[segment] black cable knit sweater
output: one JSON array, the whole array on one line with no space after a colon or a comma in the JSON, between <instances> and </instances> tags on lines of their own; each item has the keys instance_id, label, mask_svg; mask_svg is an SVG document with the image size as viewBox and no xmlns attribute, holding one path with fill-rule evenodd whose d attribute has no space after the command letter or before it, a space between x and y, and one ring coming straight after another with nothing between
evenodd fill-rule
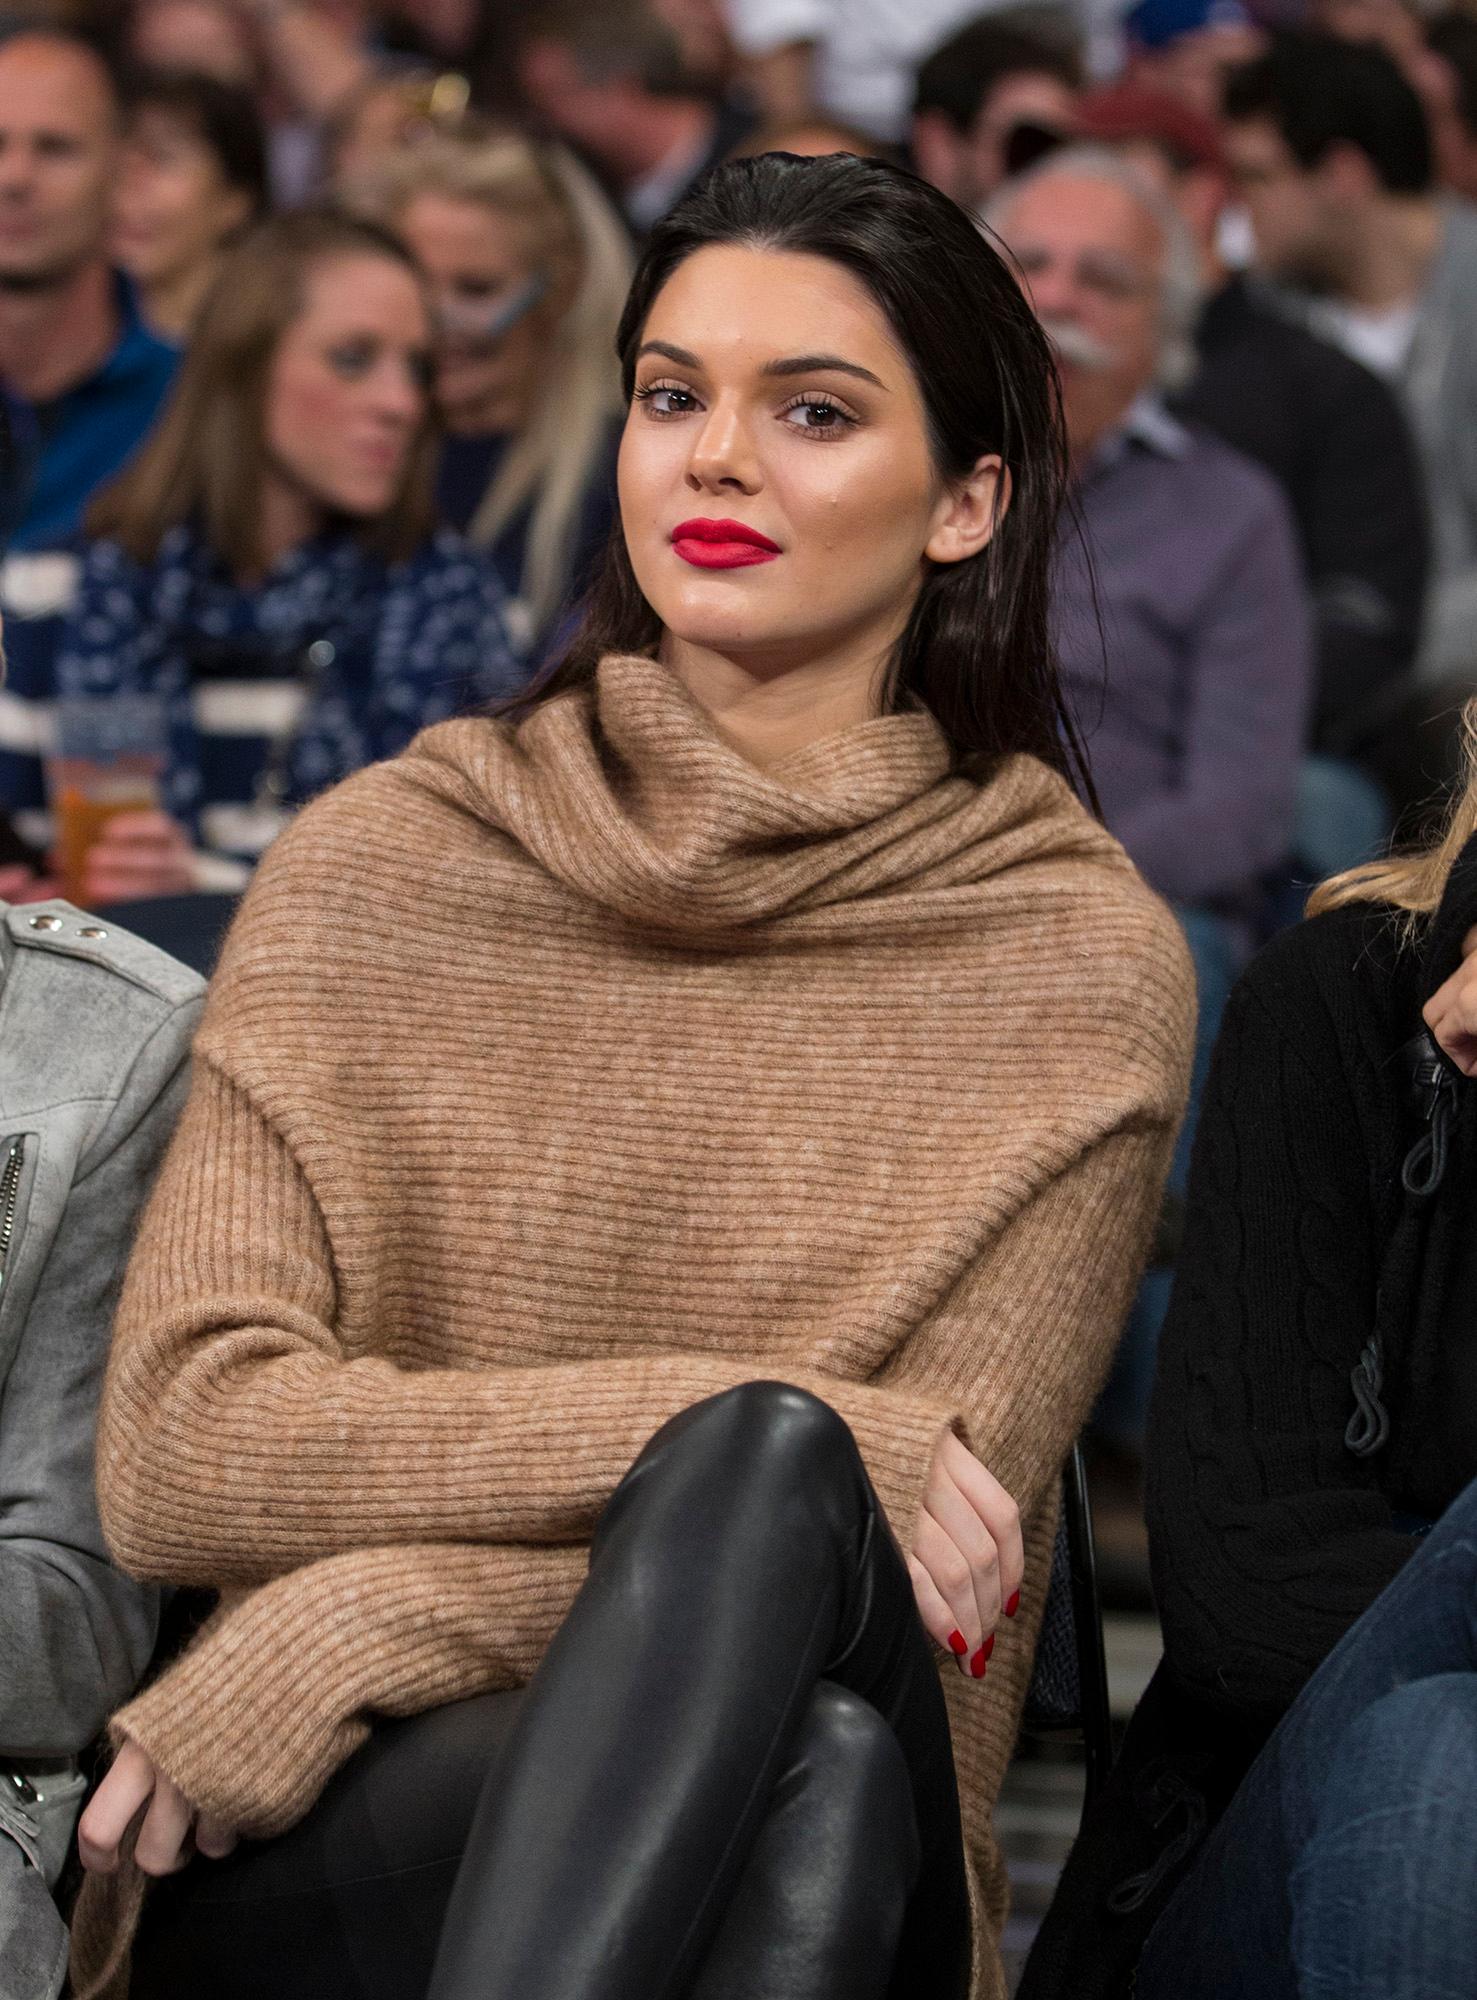
<instances>
[{"instance_id":1,"label":"black cable knit sweater","mask_svg":"<svg viewBox=\"0 0 1477 2000\"><path fill-rule=\"evenodd\" d=\"M1477 1088L1456 1077L1449 1151L1439 1187L1422 1203L1401 1194L1401 1164L1424 1128L1399 1051L1421 1029L1420 1005L1458 961L1462 935L1477 919L1477 841L1464 850L1436 920L1408 941L1397 914L1377 905L1355 905L1304 923L1266 948L1241 980L1227 1012L1201 1117L1182 1256L1162 1341L1150 1436L1148 1504L1156 1592L1170 1664L1184 1689L1260 1723L1274 1722L1343 1633L1401 1567L1412 1546L1403 1517L1435 1517L1477 1471L1477 1232L1471 1226L1477 1151ZM1350 1377L1379 1318L1391 1439L1374 1457L1355 1457L1344 1438L1355 1404Z\"/></svg>"},{"instance_id":2,"label":"black cable knit sweater","mask_svg":"<svg viewBox=\"0 0 1477 2000\"><path fill-rule=\"evenodd\" d=\"M1477 838L1461 854L1438 912L1413 931L1387 905L1353 905L1303 923L1268 945L1241 978L1225 1014L1200 1119L1174 1296L1161 1341L1148 1453L1148 1510L1156 1597L1165 1635L1166 1656L1131 1726L1109 1788L1087 1819L1019 1990L1021 2000L1089 2000L1126 1993L1147 1929L1277 1721L1326 1655L1411 1555L1413 1518L1433 1519L1477 1472L1477 1086L1443 1063L1444 1166L1437 1187L1421 1198L1401 1188L1405 1159L1432 1131L1402 1052L1422 1032L1421 1005L1459 962L1463 935L1477 922ZM1361 1457L1345 1441L1358 1402L1350 1380L1376 1330L1381 1338L1388 1443Z\"/></svg>"}]
</instances>

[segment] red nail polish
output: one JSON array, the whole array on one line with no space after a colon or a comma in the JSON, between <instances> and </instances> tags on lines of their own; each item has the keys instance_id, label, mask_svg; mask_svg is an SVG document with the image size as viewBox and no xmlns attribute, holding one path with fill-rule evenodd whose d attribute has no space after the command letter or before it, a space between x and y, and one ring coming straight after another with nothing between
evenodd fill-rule
<instances>
[{"instance_id":1,"label":"red nail polish","mask_svg":"<svg viewBox=\"0 0 1477 2000\"><path fill-rule=\"evenodd\" d=\"M983 1646L974 1655L970 1664L970 1670L973 1677L977 1679L982 1678L986 1672L987 1654Z\"/></svg>"},{"instance_id":2,"label":"red nail polish","mask_svg":"<svg viewBox=\"0 0 1477 2000\"><path fill-rule=\"evenodd\" d=\"M981 1657L987 1662L992 1656L996 1641L995 1634L991 1633L984 1641L980 1650Z\"/></svg>"},{"instance_id":3,"label":"red nail polish","mask_svg":"<svg viewBox=\"0 0 1477 2000\"><path fill-rule=\"evenodd\" d=\"M1011 1596L1004 1606L1004 1615L1011 1618L1015 1616L1018 1610L1020 1602L1020 1592L1018 1588Z\"/></svg>"},{"instance_id":4,"label":"red nail polish","mask_svg":"<svg viewBox=\"0 0 1477 2000\"><path fill-rule=\"evenodd\" d=\"M950 1633L948 1640L949 1647L955 1655L962 1657L967 1651L967 1642L961 1632L956 1629Z\"/></svg>"}]
</instances>

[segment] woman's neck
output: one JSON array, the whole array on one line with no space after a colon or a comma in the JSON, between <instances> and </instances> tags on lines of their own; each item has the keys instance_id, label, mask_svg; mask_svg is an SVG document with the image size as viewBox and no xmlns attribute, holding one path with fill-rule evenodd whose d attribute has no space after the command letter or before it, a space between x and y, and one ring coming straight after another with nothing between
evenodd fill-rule
<instances>
[{"instance_id":1,"label":"woman's neck","mask_svg":"<svg viewBox=\"0 0 1477 2000\"><path fill-rule=\"evenodd\" d=\"M142 291L145 315L152 327L167 339L181 345L188 339L205 296L215 276L219 260L212 258L201 266L194 266L166 276Z\"/></svg>"},{"instance_id":2,"label":"woman's neck","mask_svg":"<svg viewBox=\"0 0 1477 2000\"><path fill-rule=\"evenodd\" d=\"M892 646L861 653L853 646L797 663L734 657L666 635L658 655L706 713L721 737L757 768L768 769L811 744L880 714L880 690Z\"/></svg>"},{"instance_id":3,"label":"woman's neck","mask_svg":"<svg viewBox=\"0 0 1477 2000\"><path fill-rule=\"evenodd\" d=\"M272 571L286 556L321 532L325 519L323 510L296 486L269 472L263 483L260 505L259 576L239 579L244 583L258 582Z\"/></svg>"}]
</instances>

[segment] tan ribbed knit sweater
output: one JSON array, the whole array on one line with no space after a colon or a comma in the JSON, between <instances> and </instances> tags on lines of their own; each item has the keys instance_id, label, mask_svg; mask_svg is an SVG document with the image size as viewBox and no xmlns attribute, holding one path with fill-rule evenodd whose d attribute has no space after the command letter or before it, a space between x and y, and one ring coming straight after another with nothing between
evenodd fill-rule
<instances>
[{"instance_id":1,"label":"tan ribbed knit sweater","mask_svg":"<svg viewBox=\"0 0 1477 2000\"><path fill-rule=\"evenodd\" d=\"M748 1378L781 1378L816 1391L848 1419L899 1539L908 1540L938 1438L951 1425L1023 1505L1030 1531L1023 1607L980 1685L944 1670L979 1907L976 1996L997 1996L1005 1886L990 1814L1016 1729L1044 1593L1058 1468L1097 1391L1145 1250L1186 1082L1192 984L1177 926L1058 778L1022 756L981 786L952 774L942 733L922 712L866 722L760 772L724 743L673 676L649 659L610 658L592 688L557 697L519 726L476 719L443 725L311 806L266 858L227 946L198 1041L193 1093L143 1227L121 1310L99 1437L101 1511L117 1558L137 1575L220 1589L223 1606L183 1659L116 1718L201 1808L258 1836L287 1828L380 1715L401 1715L527 1679L572 1600L600 1508L649 1435L682 1407ZM120 1992L131 1892L92 1882L77 1920L75 1966L82 1992Z\"/></svg>"}]
</instances>

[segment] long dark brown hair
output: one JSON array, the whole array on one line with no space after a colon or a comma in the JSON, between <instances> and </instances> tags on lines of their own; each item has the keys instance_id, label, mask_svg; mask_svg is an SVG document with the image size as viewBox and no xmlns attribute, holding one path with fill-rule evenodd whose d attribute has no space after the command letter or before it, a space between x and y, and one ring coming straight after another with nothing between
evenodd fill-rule
<instances>
[{"instance_id":1,"label":"long dark brown hair","mask_svg":"<svg viewBox=\"0 0 1477 2000\"><path fill-rule=\"evenodd\" d=\"M261 224L225 259L203 306L179 373L156 427L124 473L101 493L86 517L89 535L117 540L137 562L152 564L168 529L191 521L235 575L249 575L261 568L261 496L268 466L265 414L271 371L279 344L302 310L307 277L319 265L350 256L377 256L396 262L422 283L420 268L400 240L379 224L324 207L277 216ZM399 491L385 514L351 527L368 548L393 560L413 555L434 528L434 466L440 438L429 397Z\"/></svg>"},{"instance_id":2,"label":"long dark brown hair","mask_svg":"<svg viewBox=\"0 0 1477 2000\"><path fill-rule=\"evenodd\" d=\"M1062 693L1048 617L1049 578L1057 521L1066 491L1066 452L1058 380L1047 343L1006 262L958 207L922 180L876 159L768 154L719 166L651 233L617 330L617 349L629 400L643 328L658 293L684 259L708 245L729 244L822 256L850 271L875 300L912 365L925 407L934 462L945 480L962 480L983 454L999 453L1010 473L1010 502L988 546L966 561L930 566L883 683L884 713L919 701L934 715L954 748L959 768L982 778L1002 754L1027 751L1068 778L1095 805L1086 758ZM607 652L651 652L661 637L660 621L638 587L621 530L615 529L568 648L504 711L515 715L590 678Z\"/></svg>"}]
</instances>

